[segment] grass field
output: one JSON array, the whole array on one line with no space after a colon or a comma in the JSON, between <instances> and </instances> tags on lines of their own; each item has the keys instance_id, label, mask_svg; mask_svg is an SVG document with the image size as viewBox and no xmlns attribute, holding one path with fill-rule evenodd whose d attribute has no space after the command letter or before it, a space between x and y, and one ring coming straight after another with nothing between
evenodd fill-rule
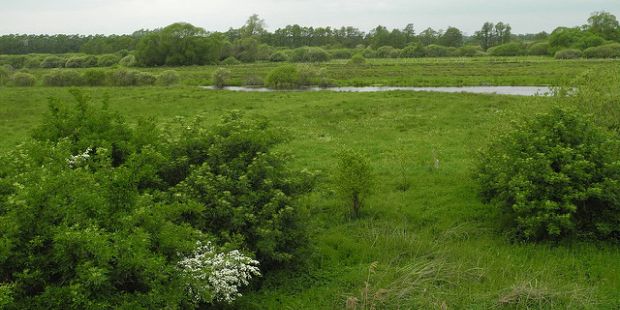
<instances>
[{"instance_id":1,"label":"grass field","mask_svg":"<svg viewBox=\"0 0 620 310\"><path fill-rule=\"evenodd\" d=\"M553 98L411 92L365 93L297 92L249 93L203 90L196 87L177 87L105 88L83 88L85 92L98 99L108 96L111 108L120 112L132 124L138 117L156 117L163 126L177 116L202 115L206 121L213 121L226 111L240 110L252 117L266 118L290 133L292 140L280 147L294 155L293 169L321 170L323 179L316 191L301 202L311 215L311 241L306 260L298 266L265 276L256 291L246 294L234 307L244 309L341 309L357 300L358 309L472 309L507 308L620 309L620 248L613 244L576 241L533 244L512 243L499 230L496 210L480 202L471 175L477 149L486 146L492 137L506 128L510 121L545 111L558 102ZM557 61L545 58L521 58L501 61L444 59L401 62L379 61L360 68L352 68L336 62L325 65L340 85L368 84L399 85L557 85L589 68L620 64L606 61ZM334 195L329 176L335 164L335 153L344 145L362 150L370 156L378 181L358 220L348 219L346 206ZM0 129L3 133L0 148L7 149L23 140L45 112L48 97L71 98L65 88L0 88ZM176 68L182 72L187 84L204 84L214 67ZM237 82L248 74L265 74L273 64L237 65L231 68ZM398 189L405 180L411 186L405 191Z\"/></svg>"},{"instance_id":2,"label":"grass field","mask_svg":"<svg viewBox=\"0 0 620 310\"><path fill-rule=\"evenodd\" d=\"M620 65L617 61L609 60L556 60L550 57L530 57L515 57L445 58L397 59L368 59L366 65L356 66L347 64L345 60L339 60L313 65L319 68L325 68L328 76L338 86L366 86L375 85L398 86L475 86L482 85L509 86L513 85L520 86L538 85L543 86L556 86L568 83L577 75L586 70ZM226 66L232 73L230 85L244 85L249 80L264 79L270 71L281 64L277 63L257 63ZM198 66L178 68L135 68L138 70L156 73L172 69L181 73L182 83L186 85L212 85L212 72L221 66ZM35 69L31 71L39 79L50 69ZM74 69L80 71L89 69Z\"/></svg>"}]
</instances>

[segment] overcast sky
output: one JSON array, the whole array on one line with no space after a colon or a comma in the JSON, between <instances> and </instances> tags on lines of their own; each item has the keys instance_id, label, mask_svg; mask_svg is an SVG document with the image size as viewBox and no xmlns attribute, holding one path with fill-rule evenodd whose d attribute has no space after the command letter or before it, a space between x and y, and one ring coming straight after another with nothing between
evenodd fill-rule
<instances>
[{"instance_id":1,"label":"overcast sky","mask_svg":"<svg viewBox=\"0 0 620 310\"><path fill-rule=\"evenodd\" d=\"M620 0L404 0L256 0L250 1L216 0L16 0L0 0L0 34L18 33L41 34L69 33L74 34L118 34L131 33L135 30L156 28L180 21L185 21L212 31L221 31L241 26L250 15L256 13L266 21L269 31L294 23L306 26L354 26L366 31L380 24L392 28L401 28L412 22L417 32L429 27L444 29L448 26L455 26L470 34L479 29L484 21L503 21L511 24L515 33L530 33L553 30L556 26L575 26L585 24L591 12L604 10L620 17Z\"/></svg>"}]
</instances>

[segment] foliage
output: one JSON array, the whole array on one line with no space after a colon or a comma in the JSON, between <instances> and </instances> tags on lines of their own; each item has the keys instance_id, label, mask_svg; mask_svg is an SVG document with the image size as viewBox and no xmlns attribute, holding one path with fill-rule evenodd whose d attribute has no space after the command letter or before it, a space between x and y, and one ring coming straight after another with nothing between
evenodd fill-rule
<instances>
[{"instance_id":1,"label":"foliage","mask_svg":"<svg viewBox=\"0 0 620 310\"><path fill-rule=\"evenodd\" d=\"M620 58L620 43L610 43L612 44L600 45L602 46L593 47L586 49L583 54L587 58Z\"/></svg>"},{"instance_id":2,"label":"foliage","mask_svg":"<svg viewBox=\"0 0 620 310\"><path fill-rule=\"evenodd\" d=\"M353 65L362 65L366 63L366 61L365 57L361 54L358 53L358 54L353 55L349 61L348 60L348 64Z\"/></svg>"},{"instance_id":3,"label":"foliage","mask_svg":"<svg viewBox=\"0 0 620 310\"><path fill-rule=\"evenodd\" d=\"M539 43L535 43L528 47L527 52L528 55L539 56L544 56L549 55L549 49L550 47L548 42L537 42Z\"/></svg>"},{"instance_id":4,"label":"foliage","mask_svg":"<svg viewBox=\"0 0 620 310\"><path fill-rule=\"evenodd\" d=\"M155 84L157 80L157 76L151 73L147 72L138 72L136 75L136 85L139 86L151 86Z\"/></svg>"},{"instance_id":5,"label":"foliage","mask_svg":"<svg viewBox=\"0 0 620 310\"><path fill-rule=\"evenodd\" d=\"M232 65L236 65L242 63L233 56L229 56L231 57L228 57L219 64L223 65L227 65L225 66Z\"/></svg>"},{"instance_id":6,"label":"foliage","mask_svg":"<svg viewBox=\"0 0 620 310\"><path fill-rule=\"evenodd\" d=\"M213 85L217 88L222 88L226 86L229 82L230 77L231 73L230 70L223 68L218 68L218 69L214 71L212 75Z\"/></svg>"},{"instance_id":7,"label":"foliage","mask_svg":"<svg viewBox=\"0 0 620 310\"><path fill-rule=\"evenodd\" d=\"M565 49L559 51L555 53L554 57L557 59L577 59L582 57L583 55L582 51L577 49Z\"/></svg>"},{"instance_id":8,"label":"foliage","mask_svg":"<svg viewBox=\"0 0 620 310\"><path fill-rule=\"evenodd\" d=\"M41 69L42 68L60 68L64 67L66 60L58 56L46 56L40 64Z\"/></svg>"},{"instance_id":9,"label":"foliage","mask_svg":"<svg viewBox=\"0 0 620 310\"><path fill-rule=\"evenodd\" d=\"M274 62L283 62L288 61L288 56L282 51L276 51L270 56L269 61Z\"/></svg>"},{"instance_id":10,"label":"foliage","mask_svg":"<svg viewBox=\"0 0 620 310\"><path fill-rule=\"evenodd\" d=\"M330 58L335 59L350 59L353 55L353 51L352 49L348 49L340 48L342 49L337 49L331 50L329 51L330 57Z\"/></svg>"},{"instance_id":11,"label":"foliage","mask_svg":"<svg viewBox=\"0 0 620 310\"><path fill-rule=\"evenodd\" d=\"M402 49L401 52L400 57L403 58L417 58L426 56L427 52L425 47L419 44L414 44L416 45L409 45Z\"/></svg>"},{"instance_id":12,"label":"foliage","mask_svg":"<svg viewBox=\"0 0 620 310\"><path fill-rule=\"evenodd\" d=\"M463 45L464 39L463 33L457 28L453 27L448 27L444 33L438 38L438 43L441 45L448 47L460 47Z\"/></svg>"},{"instance_id":13,"label":"foliage","mask_svg":"<svg viewBox=\"0 0 620 310\"><path fill-rule=\"evenodd\" d=\"M478 41L482 49L485 51L492 47L509 43L511 40L512 33L511 32L511 26L502 22L498 22L496 25L490 22L485 22L480 31L478 31L474 34L474 38Z\"/></svg>"},{"instance_id":14,"label":"foliage","mask_svg":"<svg viewBox=\"0 0 620 310\"><path fill-rule=\"evenodd\" d=\"M30 87L35 85L36 81L36 79L34 75L28 73L22 72L18 72L13 74L11 78L12 80L13 85L20 87Z\"/></svg>"},{"instance_id":15,"label":"foliage","mask_svg":"<svg viewBox=\"0 0 620 310\"><path fill-rule=\"evenodd\" d=\"M46 86L64 87L69 86L79 86L85 84L83 79L79 72L72 70L59 69L55 69L43 76L43 84Z\"/></svg>"},{"instance_id":16,"label":"foliage","mask_svg":"<svg viewBox=\"0 0 620 310\"><path fill-rule=\"evenodd\" d=\"M300 47L302 48L295 49L292 54L290 60L294 62L323 62L328 61L330 57L328 53L324 49L317 47Z\"/></svg>"},{"instance_id":17,"label":"foliage","mask_svg":"<svg viewBox=\"0 0 620 310\"><path fill-rule=\"evenodd\" d=\"M276 89L291 89L299 87L299 73L296 66L287 64L274 68L268 75L266 79L266 86Z\"/></svg>"},{"instance_id":18,"label":"foliage","mask_svg":"<svg viewBox=\"0 0 620 310\"><path fill-rule=\"evenodd\" d=\"M134 67L137 65L137 61L134 55L128 55L120 59L119 64L120 65L124 67Z\"/></svg>"},{"instance_id":19,"label":"foliage","mask_svg":"<svg viewBox=\"0 0 620 310\"><path fill-rule=\"evenodd\" d=\"M100 67L109 67L118 64L121 59L118 55L112 54L105 54L107 55L102 55L98 57L97 66Z\"/></svg>"},{"instance_id":20,"label":"foliage","mask_svg":"<svg viewBox=\"0 0 620 310\"><path fill-rule=\"evenodd\" d=\"M167 86L171 86L179 83L180 82L180 78L179 73L173 70L166 70L159 75L157 79L157 83L160 85Z\"/></svg>"},{"instance_id":21,"label":"foliage","mask_svg":"<svg viewBox=\"0 0 620 310\"><path fill-rule=\"evenodd\" d=\"M620 40L620 24L615 16L611 13L602 11L603 12L595 12L589 17L587 27L589 31L607 40Z\"/></svg>"},{"instance_id":22,"label":"foliage","mask_svg":"<svg viewBox=\"0 0 620 310\"><path fill-rule=\"evenodd\" d=\"M111 71L107 71L108 79L108 84L115 86L120 86L124 87L129 86L134 86L138 85L138 77L139 71L133 70L129 70L125 68L121 68Z\"/></svg>"},{"instance_id":23,"label":"foliage","mask_svg":"<svg viewBox=\"0 0 620 310\"><path fill-rule=\"evenodd\" d=\"M82 78L85 85L90 86L103 86L106 84L107 80L107 73L105 70L101 69L88 69L90 70L85 70L82 75Z\"/></svg>"},{"instance_id":24,"label":"foliage","mask_svg":"<svg viewBox=\"0 0 620 310\"><path fill-rule=\"evenodd\" d=\"M2 66L0 66L0 86L3 86L7 84L9 80L11 75L11 71L9 71L6 67Z\"/></svg>"},{"instance_id":25,"label":"foliage","mask_svg":"<svg viewBox=\"0 0 620 310\"><path fill-rule=\"evenodd\" d=\"M512 43L508 43L490 48L488 51L490 55L495 56L516 56L525 55L526 51L524 47L521 43L515 42L510 42Z\"/></svg>"},{"instance_id":26,"label":"foliage","mask_svg":"<svg viewBox=\"0 0 620 310\"><path fill-rule=\"evenodd\" d=\"M467 45L467 46L460 47L457 51L457 52L459 56L468 57L472 57L486 55L480 46Z\"/></svg>"},{"instance_id":27,"label":"foliage","mask_svg":"<svg viewBox=\"0 0 620 310\"><path fill-rule=\"evenodd\" d=\"M179 130L162 132L153 120L140 120L136 126L130 126L117 114L107 110L107 102L102 107L92 104L84 94L73 92L77 102L72 107L58 100L50 101L50 112L33 134L34 140L0 155L0 300L14 308L39 308L54 309L77 308L188 308L221 299L227 302L238 296L238 289L257 273L255 256L268 271L291 260L299 247L306 243L301 211L292 205L296 197L308 191L310 184L304 173L292 174L285 166L286 158L273 152L272 148L282 141L280 134L266 123L243 119L238 112L228 115L210 129L200 121L178 124ZM208 246L195 248L198 241ZM196 304L197 291L201 302Z\"/></svg>"},{"instance_id":28,"label":"foliage","mask_svg":"<svg viewBox=\"0 0 620 310\"><path fill-rule=\"evenodd\" d=\"M448 48L438 45L432 44L425 47L425 56L430 57L444 57L449 56L449 52Z\"/></svg>"},{"instance_id":29,"label":"foliage","mask_svg":"<svg viewBox=\"0 0 620 310\"><path fill-rule=\"evenodd\" d=\"M578 27L571 28L563 27L558 27L550 34L549 39L550 51L554 53L559 50L568 48L581 49L581 50L598 46L604 44L604 39L596 34Z\"/></svg>"},{"instance_id":30,"label":"foliage","mask_svg":"<svg viewBox=\"0 0 620 310\"><path fill-rule=\"evenodd\" d=\"M351 209L351 215L354 217L360 217L360 210L364 204L364 200L371 192L374 180L372 168L368 159L365 155L357 151L350 149L343 149L337 154L338 160L336 169L334 175L334 184L336 189Z\"/></svg>"},{"instance_id":31,"label":"foliage","mask_svg":"<svg viewBox=\"0 0 620 310\"><path fill-rule=\"evenodd\" d=\"M557 239L573 235L589 235L601 238L620 238L620 156L620 140L597 127L580 113L554 108L550 113L537 116L517 126L515 130L499 138L481 155L476 176L480 186L481 195L485 201L497 204L506 218L506 224L513 230L515 237L528 240Z\"/></svg>"}]
</instances>

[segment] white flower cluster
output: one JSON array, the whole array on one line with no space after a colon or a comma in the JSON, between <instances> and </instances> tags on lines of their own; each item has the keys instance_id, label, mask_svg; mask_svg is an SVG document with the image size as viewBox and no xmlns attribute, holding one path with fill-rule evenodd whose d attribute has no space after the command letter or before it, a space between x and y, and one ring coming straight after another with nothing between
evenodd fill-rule
<instances>
[{"instance_id":1,"label":"white flower cluster","mask_svg":"<svg viewBox=\"0 0 620 310\"><path fill-rule=\"evenodd\" d=\"M192 257L185 258L178 263L180 269L187 280L187 290L194 303L205 302L210 302L214 299L218 301L231 302L236 298L240 296L239 289L242 286L247 285L252 277L261 275L258 266L259 262L248 257L236 250L231 251L227 253L217 253L211 243L203 245L198 241L197 248Z\"/></svg>"},{"instance_id":2,"label":"white flower cluster","mask_svg":"<svg viewBox=\"0 0 620 310\"><path fill-rule=\"evenodd\" d=\"M89 147L81 154L73 155L66 159L67 163L71 168L75 168L80 166L84 163L90 159L93 149Z\"/></svg>"}]
</instances>

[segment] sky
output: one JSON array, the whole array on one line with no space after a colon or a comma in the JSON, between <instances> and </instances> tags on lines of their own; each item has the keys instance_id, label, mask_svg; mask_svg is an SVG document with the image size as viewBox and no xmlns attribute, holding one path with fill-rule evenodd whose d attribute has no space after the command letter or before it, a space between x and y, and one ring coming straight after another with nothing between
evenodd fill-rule
<instances>
[{"instance_id":1,"label":"sky","mask_svg":"<svg viewBox=\"0 0 620 310\"><path fill-rule=\"evenodd\" d=\"M468 34L473 34L486 21L496 22L500 21L511 24L514 33L536 33L544 30L550 32L558 26L576 26L585 24L591 13L597 11L608 11L620 18L620 0L403 0L256 0L250 1L216 0L22 0L0 0L0 35L16 33L39 34L127 34L139 29L154 29L176 22L188 22L211 31L224 31L231 27L237 28L244 24L248 16L257 14L264 19L270 31L291 24L306 26L355 26L366 32L380 24L390 28L401 28L413 22L417 33L427 28L444 29L453 25Z\"/></svg>"}]
</instances>

